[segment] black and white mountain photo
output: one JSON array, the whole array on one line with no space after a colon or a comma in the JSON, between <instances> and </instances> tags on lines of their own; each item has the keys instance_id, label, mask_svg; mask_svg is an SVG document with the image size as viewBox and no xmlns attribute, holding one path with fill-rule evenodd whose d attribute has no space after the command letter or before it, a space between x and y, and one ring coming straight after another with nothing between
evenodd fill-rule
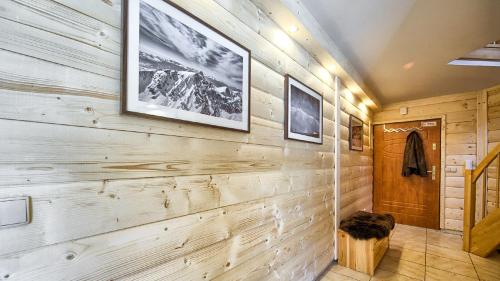
<instances>
[{"instance_id":1,"label":"black and white mountain photo","mask_svg":"<svg viewBox=\"0 0 500 281\"><path fill-rule=\"evenodd\" d=\"M173 6L165 9L154 5L149 1L141 0L138 5L139 11L138 60L138 93L135 97L136 101L144 103L143 108L153 109L149 112L173 112L170 117L167 113L161 116L172 118L203 123L207 120L212 120L211 125L228 124L247 123L248 119L243 115L248 113L248 76L248 67L243 65L249 62L249 52L245 49L239 52L234 50L242 47L213 31L205 32L210 29L204 26L205 23L193 19L187 14ZM243 129L248 124L242 124ZM243 56L248 54L248 59Z\"/></svg>"},{"instance_id":2,"label":"black and white mountain photo","mask_svg":"<svg viewBox=\"0 0 500 281\"><path fill-rule=\"evenodd\" d=\"M291 84L290 105L291 103L290 113L291 117L290 124L290 128L293 133L297 133L299 134L313 137L318 138L320 133L320 101Z\"/></svg>"}]
</instances>

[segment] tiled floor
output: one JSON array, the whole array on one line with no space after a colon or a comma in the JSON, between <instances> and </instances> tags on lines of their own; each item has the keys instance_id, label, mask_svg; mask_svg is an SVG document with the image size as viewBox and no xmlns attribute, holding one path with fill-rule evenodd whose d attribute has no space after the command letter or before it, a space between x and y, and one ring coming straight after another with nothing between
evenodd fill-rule
<instances>
[{"instance_id":1,"label":"tiled floor","mask_svg":"<svg viewBox=\"0 0 500 281\"><path fill-rule=\"evenodd\" d=\"M429 280L464 281L473 280L500 281L500 255L496 254L486 259L461 251L462 241L461 236L434 230L403 225L397 225L390 240L390 247L377 269L373 277L336 265L331 267L327 273L322 277L321 281L346 280L358 280L362 281L377 280Z\"/></svg>"}]
</instances>

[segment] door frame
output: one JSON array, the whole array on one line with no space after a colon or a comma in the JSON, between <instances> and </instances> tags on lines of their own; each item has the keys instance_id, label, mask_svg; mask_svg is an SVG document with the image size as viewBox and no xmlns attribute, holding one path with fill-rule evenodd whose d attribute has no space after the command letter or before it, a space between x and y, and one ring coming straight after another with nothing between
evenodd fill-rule
<instances>
[{"instance_id":1,"label":"door frame","mask_svg":"<svg viewBox=\"0 0 500 281\"><path fill-rule=\"evenodd\" d=\"M404 122L421 121L432 119L441 119L441 144L440 175L439 201L440 204L439 209L439 221L440 229L445 229L445 191L446 193L445 183L446 173L445 175L446 153L446 115L430 115L426 116L423 116L408 118L403 117L398 119L394 119L383 121L373 122L372 126L385 124L392 123ZM374 139L373 130L372 128L370 138ZM375 143L373 143L373 151L374 149ZM375 169L372 170L375 171Z\"/></svg>"}]
</instances>

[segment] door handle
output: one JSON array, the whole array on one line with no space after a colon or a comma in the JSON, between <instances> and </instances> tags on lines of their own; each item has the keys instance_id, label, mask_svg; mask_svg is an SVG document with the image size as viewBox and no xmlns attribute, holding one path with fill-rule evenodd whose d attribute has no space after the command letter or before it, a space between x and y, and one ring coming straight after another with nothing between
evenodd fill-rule
<instances>
[{"instance_id":1,"label":"door handle","mask_svg":"<svg viewBox=\"0 0 500 281\"><path fill-rule=\"evenodd\" d=\"M429 173L431 173L432 180L435 180L436 178L435 173L436 175L436 166L434 165L433 164L432 169L431 171L426 171Z\"/></svg>"}]
</instances>

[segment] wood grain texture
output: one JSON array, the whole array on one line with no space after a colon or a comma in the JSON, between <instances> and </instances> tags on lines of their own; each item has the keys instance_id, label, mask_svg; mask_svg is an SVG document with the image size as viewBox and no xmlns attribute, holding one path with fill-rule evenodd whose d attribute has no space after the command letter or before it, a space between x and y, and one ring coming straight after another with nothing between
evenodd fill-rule
<instances>
[{"instance_id":1,"label":"wood grain texture","mask_svg":"<svg viewBox=\"0 0 500 281\"><path fill-rule=\"evenodd\" d=\"M463 167L465 160L471 160L475 162L477 159L476 152L477 134L476 130L477 120L477 98L478 92L463 93L409 101L386 105L382 111L375 113L374 118L375 122L393 122L397 120L411 120L436 117L441 116L445 116L445 139L443 139L445 152L444 166L445 170L444 202L444 228L452 230L461 230L463 224L459 214L463 212L463 196L457 194L463 194L463 184L464 180ZM408 115L399 115L399 108L404 106L408 108Z\"/></svg>"},{"instance_id":2,"label":"wood grain texture","mask_svg":"<svg viewBox=\"0 0 500 281\"><path fill-rule=\"evenodd\" d=\"M397 223L435 229L440 229L440 193L441 137L441 119L432 119L424 121L434 122L435 126L424 127L418 133L422 141L424 155L426 164L427 176L410 175L406 177L401 175L406 151L405 147L410 131L402 132L386 132L384 128L412 128L421 126L422 121L390 123L374 126L374 141L376 148L374 155L375 166L377 167L374 177L374 211L378 213L389 213L393 215ZM445 185L457 186L457 184L451 185L449 177Z\"/></svg>"},{"instance_id":3,"label":"wood grain texture","mask_svg":"<svg viewBox=\"0 0 500 281\"><path fill-rule=\"evenodd\" d=\"M371 147L370 134L370 129L372 118L371 113L366 113L359 109L360 101L355 100L350 101L342 97L340 99L340 120L339 124L340 128L340 194L341 198L340 203L340 218L343 219L355 212L361 210L372 211L373 174L373 152ZM363 120L364 126L364 143L363 152L349 150L349 115L351 114ZM343 84L339 92L345 91Z\"/></svg>"},{"instance_id":4,"label":"wood grain texture","mask_svg":"<svg viewBox=\"0 0 500 281\"><path fill-rule=\"evenodd\" d=\"M487 127L487 152L491 151L498 145L500 138L500 87L496 87L486 91L487 97L487 116L488 120ZM488 170L488 182L489 190L485 196L486 206L485 212L489 213L499 206L500 202L500 188L498 182L499 173L497 173L497 169L498 163L495 162L491 164L490 168Z\"/></svg>"},{"instance_id":5,"label":"wood grain texture","mask_svg":"<svg viewBox=\"0 0 500 281\"><path fill-rule=\"evenodd\" d=\"M376 268L389 247L389 236L381 239L373 238L366 240L355 239L346 232L340 230L338 234L339 238L340 253L339 254L339 265L352 269L356 271L365 273L373 277Z\"/></svg>"},{"instance_id":6,"label":"wood grain texture","mask_svg":"<svg viewBox=\"0 0 500 281\"><path fill-rule=\"evenodd\" d=\"M486 257L494 251L495 251L500 244L500 209L496 208L486 217L482 220L473 228L471 232L470 245L470 252L474 254L482 257Z\"/></svg>"},{"instance_id":7,"label":"wood grain texture","mask_svg":"<svg viewBox=\"0 0 500 281\"><path fill-rule=\"evenodd\" d=\"M27 195L33 199L33 222L23 227L0 231L0 279L26 280L313 280L332 261L334 245L333 220L334 128L338 120L334 120L334 81L311 54L294 41L291 48L285 48L271 37L280 28L248 0L237 2L217 0L173 1L252 50L251 113L251 133L247 134L190 124L143 119L119 114L121 60L121 1L35 0L7 0L0 3L0 125L3 134L0 140L0 197ZM324 96L324 145L319 145L283 140L283 80L286 73L294 75ZM345 199L343 213L365 208L371 200L366 194L370 190L372 161L369 146L360 154L344 153L346 130L341 130ZM350 112L365 121L365 141L368 146L370 113L363 113L351 103L342 104L342 121Z\"/></svg>"}]
</instances>

